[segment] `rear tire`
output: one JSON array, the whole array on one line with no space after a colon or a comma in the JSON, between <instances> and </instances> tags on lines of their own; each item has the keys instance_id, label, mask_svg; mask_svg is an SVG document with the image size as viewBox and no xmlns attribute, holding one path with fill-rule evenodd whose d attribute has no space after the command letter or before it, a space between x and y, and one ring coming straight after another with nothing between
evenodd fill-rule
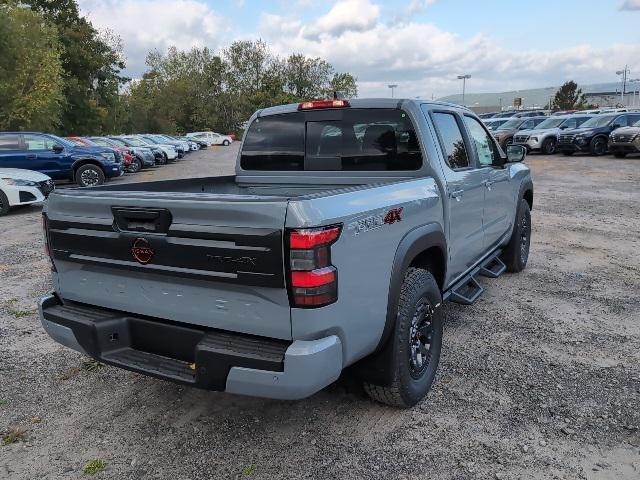
<instances>
[{"instance_id":1,"label":"rear tire","mask_svg":"<svg viewBox=\"0 0 640 480\"><path fill-rule=\"evenodd\" d=\"M223 142L223 146L229 146L230 144L231 143L227 140L224 140Z\"/></svg>"},{"instance_id":2,"label":"rear tire","mask_svg":"<svg viewBox=\"0 0 640 480\"><path fill-rule=\"evenodd\" d=\"M547 155L550 155L555 153L556 149L556 140L553 138L547 138L543 143L542 148L542 152Z\"/></svg>"},{"instance_id":3,"label":"rear tire","mask_svg":"<svg viewBox=\"0 0 640 480\"><path fill-rule=\"evenodd\" d=\"M425 269L409 268L402 284L394 330L390 339L392 351L389 368L393 376L393 380L389 386L382 386L365 382L364 389L371 398L384 404L404 408L411 407L423 399L430 389L435 376L440 356L443 333L443 326L441 308L442 299L440 289L433 275Z\"/></svg>"},{"instance_id":4,"label":"rear tire","mask_svg":"<svg viewBox=\"0 0 640 480\"><path fill-rule=\"evenodd\" d=\"M96 165L90 164L86 164L79 167L76 172L75 176L75 180L78 185L82 187L88 187L102 185L105 180L105 175L102 169Z\"/></svg>"},{"instance_id":5,"label":"rear tire","mask_svg":"<svg viewBox=\"0 0 640 480\"><path fill-rule=\"evenodd\" d=\"M519 204L512 235L507 245L503 251L501 257L509 272L520 272L526 267L529 254L531 235L531 221L530 208L528 203L525 199L521 199Z\"/></svg>"},{"instance_id":6,"label":"rear tire","mask_svg":"<svg viewBox=\"0 0 640 480\"><path fill-rule=\"evenodd\" d=\"M0 216L4 216L5 215L9 212L10 208L9 202L7 197L5 193L4 192L0 190Z\"/></svg>"}]
</instances>

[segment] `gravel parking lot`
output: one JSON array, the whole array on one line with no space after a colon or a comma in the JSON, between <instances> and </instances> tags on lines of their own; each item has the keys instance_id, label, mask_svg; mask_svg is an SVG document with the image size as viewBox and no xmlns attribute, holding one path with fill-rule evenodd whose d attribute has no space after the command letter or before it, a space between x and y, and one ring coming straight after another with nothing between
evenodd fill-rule
<instances>
[{"instance_id":1,"label":"gravel parking lot","mask_svg":"<svg viewBox=\"0 0 640 480\"><path fill-rule=\"evenodd\" d=\"M474 306L447 305L444 343L439 373L427 399L413 410L395 410L370 401L356 383L346 377L306 401L292 402L265 400L190 389L110 367L103 367L53 342L41 329L35 310L37 298L50 291L48 263L44 256L38 207L17 210L0 220L0 432L16 442L0 446L0 479L86 479L83 469L88 460L101 459L106 467L95 478L139 479L299 478L574 479L639 479L640 465L640 158L530 156L527 160L534 173L533 239L528 267L522 274L482 280L487 292ZM180 163L116 180L124 182L233 173L236 146L193 153Z\"/></svg>"}]
</instances>

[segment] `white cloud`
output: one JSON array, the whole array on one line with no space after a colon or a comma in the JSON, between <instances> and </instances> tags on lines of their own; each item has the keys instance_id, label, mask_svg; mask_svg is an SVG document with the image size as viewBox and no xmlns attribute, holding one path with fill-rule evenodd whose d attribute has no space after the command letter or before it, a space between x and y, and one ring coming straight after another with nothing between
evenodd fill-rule
<instances>
[{"instance_id":1,"label":"white cloud","mask_svg":"<svg viewBox=\"0 0 640 480\"><path fill-rule=\"evenodd\" d=\"M372 28L376 24L380 11L380 7L369 2L369 0L340 0L332 7L328 13L320 17L308 26L304 28L304 36L313 39L321 35L330 36L339 36L345 32L350 31L366 31Z\"/></svg>"},{"instance_id":2,"label":"white cloud","mask_svg":"<svg viewBox=\"0 0 640 480\"><path fill-rule=\"evenodd\" d=\"M620 6L620 10L640 10L640 0L625 0Z\"/></svg>"},{"instance_id":3,"label":"white cloud","mask_svg":"<svg viewBox=\"0 0 640 480\"><path fill-rule=\"evenodd\" d=\"M387 96L387 83L399 83L398 94L406 97L446 94L459 89L458 73L472 74L471 87L472 91L495 91L557 85L568 79L574 79L580 83L611 81L610 65L624 64L628 58L640 58L640 44L619 44L604 48L597 48L587 45L550 51L537 50L517 51L506 48L484 33L466 37L445 31L432 24L412 21L384 23L376 11L377 16L366 15L366 22L350 27L346 25L337 28L329 22L306 24L294 19L275 15L263 16L259 30L264 39L281 55L287 55L293 51L325 58L339 70L354 73L359 79L361 96ZM308 35L311 28L315 35Z\"/></svg>"},{"instance_id":4,"label":"white cloud","mask_svg":"<svg viewBox=\"0 0 640 480\"><path fill-rule=\"evenodd\" d=\"M171 46L184 49L207 46L215 48L220 44L221 38L226 28L224 18L211 10L206 3L195 0L79 0L81 9L98 29L110 29L120 36L123 41L129 75L139 75L144 69L144 61L148 52L154 50L164 51Z\"/></svg>"}]
</instances>

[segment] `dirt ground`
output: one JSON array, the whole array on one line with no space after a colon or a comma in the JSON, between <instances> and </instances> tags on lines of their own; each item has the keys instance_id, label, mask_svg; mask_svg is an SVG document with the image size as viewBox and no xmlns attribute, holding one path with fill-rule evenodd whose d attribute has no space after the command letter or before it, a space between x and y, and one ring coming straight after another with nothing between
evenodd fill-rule
<instances>
[{"instance_id":1,"label":"dirt ground","mask_svg":"<svg viewBox=\"0 0 640 480\"><path fill-rule=\"evenodd\" d=\"M90 460L104 460L94 478L143 479L301 478L568 479L640 479L640 158L528 157L534 176L533 242L528 268L521 274L481 280L487 291L474 306L447 305L444 343L439 373L428 397L412 410L397 410L371 402L354 381L343 379L307 400L292 402L258 399L190 389L110 367L100 367L79 354L59 346L44 333L35 312L36 299L51 290L48 266L44 256L38 208L21 209L0 220L0 432L15 443L0 446L0 479L88 479L83 469ZM232 147L194 153L181 163L116 181L185 177L232 173L236 149Z\"/></svg>"}]
</instances>

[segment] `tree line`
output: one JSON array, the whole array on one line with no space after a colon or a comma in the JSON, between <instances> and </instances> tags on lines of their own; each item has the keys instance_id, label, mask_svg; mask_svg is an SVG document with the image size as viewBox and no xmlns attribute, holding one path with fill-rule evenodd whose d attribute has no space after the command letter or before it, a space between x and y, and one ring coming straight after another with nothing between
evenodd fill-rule
<instances>
[{"instance_id":1,"label":"tree line","mask_svg":"<svg viewBox=\"0 0 640 480\"><path fill-rule=\"evenodd\" d=\"M281 59L261 40L239 40L217 53L205 47L182 51L171 47L166 53L150 52L146 60L146 70L140 79L129 79L122 73L125 67L122 43L112 32L100 32L81 14L76 0L0 0L0 130L36 130L67 134L101 134L139 132L183 133L189 131L211 129L227 132L238 130L256 109L279 104L328 97L335 91L340 91L351 97L357 96L356 80L351 74L338 72L325 60L296 54Z\"/></svg>"}]
</instances>

